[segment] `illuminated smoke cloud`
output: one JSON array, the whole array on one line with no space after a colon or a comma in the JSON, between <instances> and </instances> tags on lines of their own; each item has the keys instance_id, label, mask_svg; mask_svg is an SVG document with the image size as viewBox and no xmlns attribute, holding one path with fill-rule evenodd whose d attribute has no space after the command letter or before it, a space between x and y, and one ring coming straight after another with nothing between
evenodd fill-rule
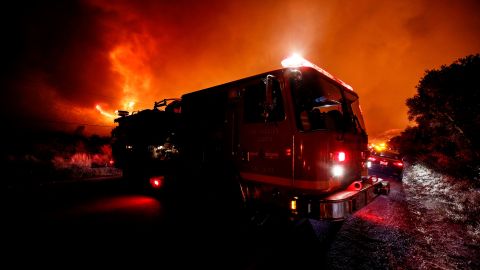
<instances>
[{"instance_id":1,"label":"illuminated smoke cloud","mask_svg":"<svg viewBox=\"0 0 480 270\"><path fill-rule=\"evenodd\" d=\"M106 114L114 114L116 109L137 110L152 107L155 100L180 96L184 93L223 83L281 67L280 61L294 51L301 53L306 59L325 69L352 86L359 94L369 133L376 136L386 129L403 129L407 124L405 99L415 94L415 87L425 70L448 64L460 57L480 51L480 25L478 1L385 1L210 1L117 1L97 0L75 1L55 1L51 0L26 4L14 3L4 7L4 13L11 15L1 18L3 31L4 71L2 75L2 116L14 119L24 118L27 124L40 119L65 123L67 128L74 129L77 123L98 125L98 132L108 133L113 125L111 117L103 117L96 108L98 104Z\"/></svg>"}]
</instances>

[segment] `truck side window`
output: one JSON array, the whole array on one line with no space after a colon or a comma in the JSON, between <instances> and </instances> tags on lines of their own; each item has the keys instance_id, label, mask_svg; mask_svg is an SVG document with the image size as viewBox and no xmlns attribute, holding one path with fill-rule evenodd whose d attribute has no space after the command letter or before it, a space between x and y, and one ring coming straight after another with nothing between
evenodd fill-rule
<instances>
[{"instance_id":1,"label":"truck side window","mask_svg":"<svg viewBox=\"0 0 480 270\"><path fill-rule=\"evenodd\" d=\"M270 113L268 121L273 122L283 121L285 118L285 114L284 110L283 101L280 84L278 80L277 79L273 79L273 92L272 94L274 107L271 113Z\"/></svg>"},{"instance_id":2,"label":"truck side window","mask_svg":"<svg viewBox=\"0 0 480 270\"><path fill-rule=\"evenodd\" d=\"M262 80L258 80L244 88L244 121L248 123L265 123L265 118L264 114L265 112L265 103L266 99L265 94L266 85ZM267 121L272 122L282 121L285 119L285 115L282 95L279 81L277 79L273 79L273 89L272 96L274 105L272 110L269 114Z\"/></svg>"}]
</instances>

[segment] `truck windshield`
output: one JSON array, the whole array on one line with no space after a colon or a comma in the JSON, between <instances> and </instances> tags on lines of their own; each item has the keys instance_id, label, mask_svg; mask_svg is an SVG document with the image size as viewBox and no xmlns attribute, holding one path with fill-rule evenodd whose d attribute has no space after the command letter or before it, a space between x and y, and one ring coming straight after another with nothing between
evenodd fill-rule
<instances>
[{"instance_id":1,"label":"truck windshield","mask_svg":"<svg viewBox=\"0 0 480 270\"><path fill-rule=\"evenodd\" d=\"M359 98L355 95L348 91L344 91L344 95L347 102L348 110L351 110L352 119L351 122L351 129L355 132L359 132L365 135L366 135L366 132L365 125L361 111L359 102Z\"/></svg>"},{"instance_id":2,"label":"truck windshield","mask_svg":"<svg viewBox=\"0 0 480 270\"><path fill-rule=\"evenodd\" d=\"M291 93L294 101L296 123L299 130L303 131L322 130L322 129L343 131L345 128L345 118L344 114L350 114L345 104L342 104L342 95L340 87L330 81L315 71L292 71L292 75L290 78Z\"/></svg>"}]
</instances>

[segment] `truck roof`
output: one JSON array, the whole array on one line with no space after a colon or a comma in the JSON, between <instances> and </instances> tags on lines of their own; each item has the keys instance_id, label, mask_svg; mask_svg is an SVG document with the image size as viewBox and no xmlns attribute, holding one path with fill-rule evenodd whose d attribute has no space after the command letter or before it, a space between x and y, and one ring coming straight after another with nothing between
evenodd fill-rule
<instances>
[{"instance_id":1,"label":"truck roof","mask_svg":"<svg viewBox=\"0 0 480 270\"><path fill-rule=\"evenodd\" d=\"M251 80L264 77L268 75L277 75L281 74L282 75L287 71L293 69L299 69L303 71L319 73L318 74L329 80L343 89L353 94L358 97L357 93L341 84L338 80L336 80L331 77L326 75L315 68L306 66L294 68L283 68L262 73L247 77L237 80L218 85L184 94L181 99L194 95L200 94L209 93L213 90L217 91L221 91L221 89L227 89Z\"/></svg>"}]
</instances>

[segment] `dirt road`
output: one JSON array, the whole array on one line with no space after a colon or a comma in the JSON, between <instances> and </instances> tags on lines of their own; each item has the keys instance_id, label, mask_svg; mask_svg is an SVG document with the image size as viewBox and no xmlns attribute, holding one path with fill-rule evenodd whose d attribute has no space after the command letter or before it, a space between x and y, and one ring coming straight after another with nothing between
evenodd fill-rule
<instances>
[{"instance_id":1,"label":"dirt road","mask_svg":"<svg viewBox=\"0 0 480 270\"><path fill-rule=\"evenodd\" d=\"M424 167L416 165L406 169L403 181L390 179L391 187L391 192L389 196L381 196L368 206L362 209L345 221L330 249L328 255L329 269L480 269L480 235L478 219L468 217L473 212L478 211L479 190L473 190L446 184L445 176L433 173Z\"/></svg>"}]
</instances>

